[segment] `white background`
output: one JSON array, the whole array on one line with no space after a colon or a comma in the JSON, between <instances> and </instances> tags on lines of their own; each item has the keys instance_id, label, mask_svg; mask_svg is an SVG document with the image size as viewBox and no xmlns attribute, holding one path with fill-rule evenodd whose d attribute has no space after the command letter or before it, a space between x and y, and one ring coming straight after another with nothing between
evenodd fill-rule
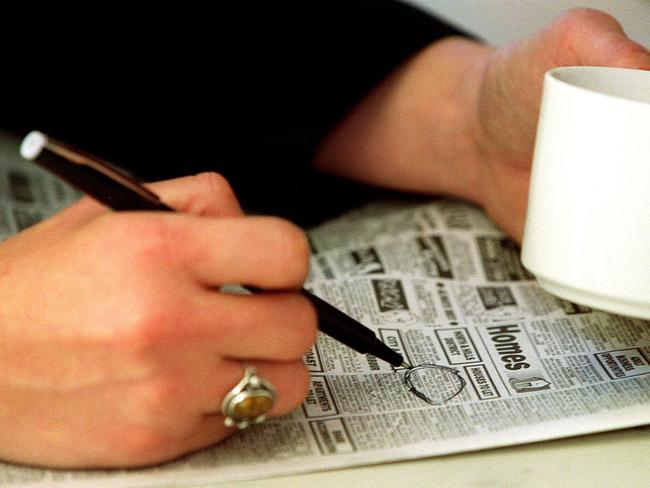
<instances>
[{"instance_id":1,"label":"white background","mask_svg":"<svg viewBox=\"0 0 650 488\"><path fill-rule=\"evenodd\" d=\"M629 36L639 42L650 48L650 0L585 0L581 1L565 0L407 0L408 3L415 4L434 13L453 24L458 25L491 43L499 45L515 40L535 31L550 22L560 13L574 7L590 7L605 11L613 15L623 26Z\"/></svg>"}]
</instances>

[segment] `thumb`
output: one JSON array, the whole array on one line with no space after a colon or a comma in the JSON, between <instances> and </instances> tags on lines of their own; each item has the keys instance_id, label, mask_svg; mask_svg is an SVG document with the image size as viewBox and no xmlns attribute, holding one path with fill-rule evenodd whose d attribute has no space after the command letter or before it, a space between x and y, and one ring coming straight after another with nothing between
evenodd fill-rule
<instances>
[{"instance_id":1,"label":"thumb","mask_svg":"<svg viewBox=\"0 0 650 488\"><path fill-rule=\"evenodd\" d=\"M608 14L594 9L581 8L568 11L557 19L552 25L555 41L560 44L556 52L564 53L567 59L556 60L558 65L574 64L579 65L606 66L630 68L650 70L650 50L629 38L618 21Z\"/></svg>"}]
</instances>

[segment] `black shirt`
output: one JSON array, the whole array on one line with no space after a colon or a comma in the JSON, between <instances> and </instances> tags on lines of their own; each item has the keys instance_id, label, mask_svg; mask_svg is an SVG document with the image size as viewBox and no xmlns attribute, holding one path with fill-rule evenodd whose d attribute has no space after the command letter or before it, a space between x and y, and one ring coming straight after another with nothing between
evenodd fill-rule
<instances>
[{"instance_id":1,"label":"black shirt","mask_svg":"<svg viewBox=\"0 0 650 488\"><path fill-rule=\"evenodd\" d=\"M17 133L37 128L128 168L148 181L212 169L228 177L245 208L283 215L305 226L373 196L374 190L317 173L308 166L320 141L353 106L394 68L417 51L439 38L459 31L406 4L385 0L233 1L214 2L160 2L153 4L134 2L127 8L113 2L42 6L37 14L25 12L15 18L24 36L13 39L10 60L13 72L5 73L3 127Z\"/></svg>"}]
</instances>

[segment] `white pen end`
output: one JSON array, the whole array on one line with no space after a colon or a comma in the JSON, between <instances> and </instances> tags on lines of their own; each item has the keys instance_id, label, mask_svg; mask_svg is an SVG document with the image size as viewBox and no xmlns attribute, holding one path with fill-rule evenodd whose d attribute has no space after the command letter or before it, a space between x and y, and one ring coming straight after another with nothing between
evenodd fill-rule
<instances>
[{"instance_id":1,"label":"white pen end","mask_svg":"<svg viewBox=\"0 0 650 488\"><path fill-rule=\"evenodd\" d=\"M26 135L21 144L20 149L20 153L22 157L28 160L34 160L39 156L46 145L48 141L48 139L46 135L39 131L32 131Z\"/></svg>"}]
</instances>

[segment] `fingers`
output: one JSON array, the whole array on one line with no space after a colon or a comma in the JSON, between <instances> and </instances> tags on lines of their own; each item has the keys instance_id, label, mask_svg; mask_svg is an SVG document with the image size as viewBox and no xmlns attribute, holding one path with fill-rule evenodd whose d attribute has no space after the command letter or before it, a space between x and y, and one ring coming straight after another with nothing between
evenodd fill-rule
<instances>
[{"instance_id":1,"label":"fingers","mask_svg":"<svg viewBox=\"0 0 650 488\"><path fill-rule=\"evenodd\" d=\"M203 389L201 401L204 401L206 413L182 441L185 452L200 449L211 445L230 433L235 432L235 428L224 428L224 417L220 412L221 402L227 393L242 379L244 372L244 366L240 363L233 363L227 367L223 367L219 370L232 379L228 382L223 382L216 386L212 392L208 387ZM270 418L286 414L299 407L306 396L309 388L309 374L303 362L298 361L291 363L271 363L257 362L253 364L257 370L257 374L272 384L276 390L276 400L268 416Z\"/></svg>"},{"instance_id":2,"label":"fingers","mask_svg":"<svg viewBox=\"0 0 650 488\"><path fill-rule=\"evenodd\" d=\"M212 172L207 172L189 176L154 183L147 186L158 195L162 201L179 212L202 216L216 217L221 216L235 216L242 215L242 211L229 183L219 174Z\"/></svg>"},{"instance_id":3,"label":"fingers","mask_svg":"<svg viewBox=\"0 0 650 488\"><path fill-rule=\"evenodd\" d=\"M120 212L103 214L94 220L92 231L111 236L111 242L121 242L127 245L143 259L142 266L155 262L159 267L187 272L194 280L211 287L231 283L250 285L267 289L297 289L307 277L309 265L309 248L306 236L299 228L287 221L273 217L251 217L227 216L223 218L203 217L171 212ZM205 208L210 212L218 211L217 205L212 202ZM192 206L191 199L184 202ZM126 247L122 246L118 251L125 251Z\"/></svg>"},{"instance_id":4,"label":"fingers","mask_svg":"<svg viewBox=\"0 0 650 488\"><path fill-rule=\"evenodd\" d=\"M119 444L122 449L126 443L127 456L120 464L135 465L162 461L213 445L234 432L236 428L226 428L221 410L221 403L226 395L244 376L245 364L237 361L207 361L210 366L199 371L184 370L187 374L157 382L144 388L132 389L119 409L126 412L132 426L127 432L126 441ZM276 399L268 416L273 417L286 414L299 406L306 396L309 386L309 375L303 361L285 363L261 362L252 362L257 374L273 385L276 391Z\"/></svg>"},{"instance_id":5,"label":"fingers","mask_svg":"<svg viewBox=\"0 0 650 488\"><path fill-rule=\"evenodd\" d=\"M149 255L156 250L167 260L166 264L179 266L190 272L193 278L208 286L217 286L227 283L239 283L263 288L278 289L299 288L308 274L309 249L306 237L299 228L282 219L267 217L241 217L241 209L229 186L223 178L213 173L203 174L156 183L150 186L169 205L178 209L180 214L168 212L148 213L145 219L142 214L125 212L106 216L98 225L110 226L100 230L116 237L122 235L129 241L136 239ZM69 230L102 213L102 207L90 199L84 199L52 220L52 226ZM186 213L194 213L194 218Z\"/></svg>"},{"instance_id":6,"label":"fingers","mask_svg":"<svg viewBox=\"0 0 650 488\"><path fill-rule=\"evenodd\" d=\"M216 173L207 172L194 175L154 183L147 185L150 189L160 197L162 201L180 212L202 216L218 217L237 216L242 215L242 210L228 182L221 176ZM41 227L51 233L62 234L66 233L85 224L91 219L107 211L107 207L90 197L86 196L75 203L59 212L51 218L42 222Z\"/></svg>"},{"instance_id":7,"label":"fingers","mask_svg":"<svg viewBox=\"0 0 650 488\"><path fill-rule=\"evenodd\" d=\"M212 220L198 219L187 219L177 222L178 226L174 232L175 239L168 244L174 248L169 251L174 255L182 256L187 270L198 280L208 286L236 283L268 289L288 289L300 287L307 275L309 264L309 249L306 237L300 229L287 221L271 217L249 217Z\"/></svg>"},{"instance_id":8,"label":"fingers","mask_svg":"<svg viewBox=\"0 0 650 488\"><path fill-rule=\"evenodd\" d=\"M285 414L296 408L303 400L307 393L309 384L309 374L304 363L301 359L288 362L223 360L216 357L200 354L200 359L187 363L181 357L182 367L174 364L168 369L160 371L159 377L150 379L146 382L130 387L119 410L113 415L121 415L133 423L165 426L168 432L184 433L194 423L203 416L220 414L223 399L244 377L246 364L252 365L256 370L256 374L270 383L276 391L276 399L268 416L276 416Z\"/></svg>"},{"instance_id":9,"label":"fingers","mask_svg":"<svg viewBox=\"0 0 650 488\"><path fill-rule=\"evenodd\" d=\"M281 361L290 361L300 359L308 350L316 339L317 331L317 321L315 312L308 299L296 293L260 293L252 295L235 295L206 291L197 294L192 307L184 316L185 328L181 333L201 337L209 343L215 354L225 357L241 359L265 359Z\"/></svg>"},{"instance_id":10,"label":"fingers","mask_svg":"<svg viewBox=\"0 0 650 488\"><path fill-rule=\"evenodd\" d=\"M228 182L219 174L212 172L206 172L195 175L188 176L147 184L148 188L159 196L163 202L179 212L202 216L237 216L242 215L242 210ZM70 207L61 212L62 218L79 221L84 221L106 210L106 206L98 202L91 197L84 197Z\"/></svg>"},{"instance_id":11,"label":"fingers","mask_svg":"<svg viewBox=\"0 0 650 488\"><path fill-rule=\"evenodd\" d=\"M272 417L286 414L299 406L306 396L309 385L309 374L302 360L288 362L272 362L256 361L248 363L256 368L256 374L270 383L276 389L276 399L268 416ZM237 385L244 376L245 363L238 361L223 361L206 377L192 383L190 393L195 409L203 415L211 415L220 414L221 404L227 393Z\"/></svg>"},{"instance_id":12,"label":"fingers","mask_svg":"<svg viewBox=\"0 0 650 488\"><path fill-rule=\"evenodd\" d=\"M555 52L559 54L558 65L572 64L583 65L624 67L642 69L650 69L650 51L646 48L628 38L619 22L611 16L601 11L584 8L579 8L568 11L559 17L551 26L551 36L556 44L553 48ZM574 59L562 60L563 55Z\"/></svg>"}]
</instances>

